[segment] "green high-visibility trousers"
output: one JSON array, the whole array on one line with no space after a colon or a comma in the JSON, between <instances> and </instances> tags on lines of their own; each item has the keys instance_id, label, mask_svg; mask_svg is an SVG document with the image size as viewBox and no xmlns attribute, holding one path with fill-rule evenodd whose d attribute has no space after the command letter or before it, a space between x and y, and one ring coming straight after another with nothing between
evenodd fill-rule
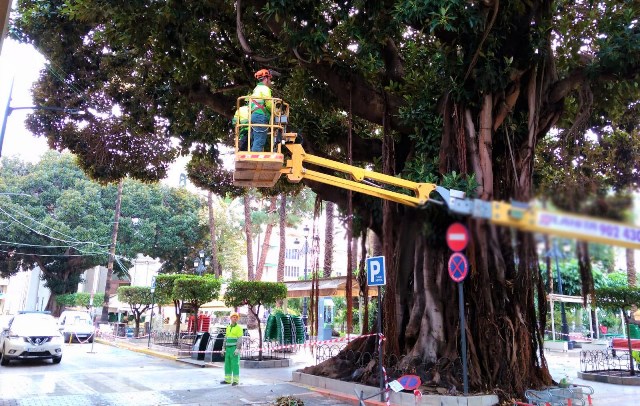
<instances>
[{"instance_id":1,"label":"green high-visibility trousers","mask_svg":"<svg viewBox=\"0 0 640 406\"><path fill-rule=\"evenodd\" d=\"M231 382L239 383L240 357L240 355L234 355L234 351L236 350L236 346L228 346L225 350L225 361L224 365L225 381L228 383L233 383Z\"/></svg>"}]
</instances>

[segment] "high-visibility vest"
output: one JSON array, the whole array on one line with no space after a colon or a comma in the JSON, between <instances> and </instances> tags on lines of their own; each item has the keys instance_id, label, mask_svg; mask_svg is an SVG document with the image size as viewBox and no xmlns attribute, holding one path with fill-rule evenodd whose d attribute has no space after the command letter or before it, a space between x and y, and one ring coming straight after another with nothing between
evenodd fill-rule
<instances>
[{"instance_id":1,"label":"high-visibility vest","mask_svg":"<svg viewBox=\"0 0 640 406\"><path fill-rule=\"evenodd\" d=\"M243 328L236 324L235 326L229 325L227 326L226 331L226 346L229 347L235 347L237 344L238 338L241 338L243 335Z\"/></svg>"},{"instance_id":2,"label":"high-visibility vest","mask_svg":"<svg viewBox=\"0 0 640 406\"><path fill-rule=\"evenodd\" d=\"M248 122L250 114L248 106L240 106L236 111L232 120L232 124L234 125L239 122L239 123L243 124Z\"/></svg>"},{"instance_id":3,"label":"high-visibility vest","mask_svg":"<svg viewBox=\"0 0 640 406\"><path fill-rule=\"evenodd\" d=\"M262 83L258 83L254 89L250 99L251 101L250 106L251 114L257 113L269 116L271 113L272 105L273 103L271 99L272 95L270 88ZM264 100L265 98L270 99L268 100Z\"/></svg>"}]
</instances>

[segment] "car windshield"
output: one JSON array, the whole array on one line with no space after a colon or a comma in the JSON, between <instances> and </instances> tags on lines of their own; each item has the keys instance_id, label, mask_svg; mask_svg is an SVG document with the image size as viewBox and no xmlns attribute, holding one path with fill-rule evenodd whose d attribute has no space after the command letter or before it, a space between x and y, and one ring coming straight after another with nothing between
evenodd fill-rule
<instances>
[{"instance_id":1,"label":"car windshield","mask_svg":"<svg viewBox=\"0 0 640 406\"><path fill-rule=\"evenodd\" d=\"M57 330L57 326L53 317L49 315L43 314L24 314L22 315L16 315L11 325L11 329L15 331L33 330L36 329L42 331Z\"/></svg>"},{"instance_id":2,"label":"car windshield","mask_svg":"<svg viewBox=\"0 0 640 406\"><path fill-rule=\"evenodd\" d=\"M67 316L66 321L65 319L65 324L71 325L92 324L90 317L86 314L76 314L78 315L73 315Z\"/></svg>"}]
</instances>

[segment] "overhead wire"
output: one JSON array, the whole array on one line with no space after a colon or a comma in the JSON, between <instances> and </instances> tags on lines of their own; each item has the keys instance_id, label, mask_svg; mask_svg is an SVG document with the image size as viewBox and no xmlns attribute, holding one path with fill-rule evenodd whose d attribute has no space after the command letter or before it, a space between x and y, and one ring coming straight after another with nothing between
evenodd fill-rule
<instances>
[{"instance_id":1,"label":"overhead wire","mask_svg":"<svg viewBox=\"0 0 640 406\"><path fill-rule=\"evenodd\" d=\"M0 206L0 212L4 214L15 222L23 226L33 232L39 235L50 239L67 243L85 244L94 245L99 245L94 242L90 241L86 242L75 240L66 240L49 235L33 228L16 218L11 214L6 211ZM25 215L21 213L18 213L32 221L61 235L68 238L74 238L43 224L37 220L29 216Z\"/></svg>"},{"instance_id":2,"label":"overhead wire","mask_svg":"<svg viewBox=\"0 0 640 406\"><path fill-rule=\"evenodd\" d=\"M29 215L19 211L19 210L11 208L10 206L5 206L5 208L10 209L14 212L34 222L39 225L48 229L64 237L74 240L78 244L88 244L102 246L108 246L108 244L99 244L92 241L80 241L72 236L66 234L49 226L34 218ZM55 238L56 237L48 236L51 238ZM62 241L65 242L67 241Z\"/></svg>"}]
</instances>

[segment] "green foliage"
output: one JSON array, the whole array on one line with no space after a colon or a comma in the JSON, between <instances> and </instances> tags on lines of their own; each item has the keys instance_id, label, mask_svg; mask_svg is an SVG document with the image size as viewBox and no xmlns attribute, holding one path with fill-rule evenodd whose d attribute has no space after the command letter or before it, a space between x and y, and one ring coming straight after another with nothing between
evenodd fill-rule
<instances>
[{"instance_id":1,"label":"green foliage","mask_svg":"<svg viewBox=\"0 0 640 406\"><path fill-rule=\"evenodd\" d=\"M75 293L71 293L56 296L56 301L60 306L71 307L83 307L87 308L87 309L91 307L90 302L91 294L83 292L79 292ZM93 306L96 307L101 306L104 300L104 293L94 293Z\"/></svg>"},{"instance_id":2,"label":"green foliage","mask_svg":"<svg viewBox=\"0 0 640 406\"><path fill-rule=\"evenodd\" d=\"M617 311L621 310L625 311L631 309L632 306L640 306L640 288L634 287L604 287L596 290L596 305L601 308L613 311Z\"/></svg>"},{"instance_id":3,"label":"green foliage","mask_svg":"<svg viewBox=\"0 0 640 406\"><path fill-rule=\"evenodd\" d=\"M178 298L189 304L196 309L202 305L219 297L221 286L221 280L212 275L197 276L195 275L182 275L175 279L172 294L174 298Z\"/></svg>"},{"instance_id":4,"label":"green foliage","mask_svg":"<svg viewBox=\"0 0 640 406\"><path fill-rule=\"evenodd\" d=\"M287 290L285 284L276 282L246 281L235 280L228 285L224 295L224 301L226 306L233 307L238 307L246 305L251 306L258 306L262 305L269 306L273 306L279 300L286 298Z\"/></svg>"},{"instance_id":5,"label":"green foliage","mask_svg":"<svg viewBox=\"0 0 640 406\"><path fill-rule=\"evenodd\" d=\"M99 265L106 265L114 218L114 209L117 191L115 185L102 186L88 178L78 166L74 155L48 152L38 164L27 164L16 159L10 160L4 159L0 172L0 191L27 194L16 196L0 196L3 203L0 219L5 225L3 231L4 238L0 247L0 274L6 277L39 264L45 267L43 274L45 285L55 294L74 293L85 270ZM171 188L157 184L147 184L127 179L124 183L114 271L117 276L125 276L131 259L140 253L162 260L164 271L185 269L184 256L193 257L199 248L206 245L208 225L202 213L202 200L184 189ZM220 214L220 230L228 230L221 242L231 246L240 239L239 233L229 234L234 225L225 220L231 217Z\"/></svg>"},{"instance_id":6,"label":"green foliage","mask_svg":"<svg viewBox=\"0 0 640 406\"><path fill-rule=\"evenodd\" d=\"M120 286L117 291L118 300L123 303L126 303L133 307L133 306L138 305L152 305L152 296L150 287L132 286Z\"/></svg>"}]
</instances>

